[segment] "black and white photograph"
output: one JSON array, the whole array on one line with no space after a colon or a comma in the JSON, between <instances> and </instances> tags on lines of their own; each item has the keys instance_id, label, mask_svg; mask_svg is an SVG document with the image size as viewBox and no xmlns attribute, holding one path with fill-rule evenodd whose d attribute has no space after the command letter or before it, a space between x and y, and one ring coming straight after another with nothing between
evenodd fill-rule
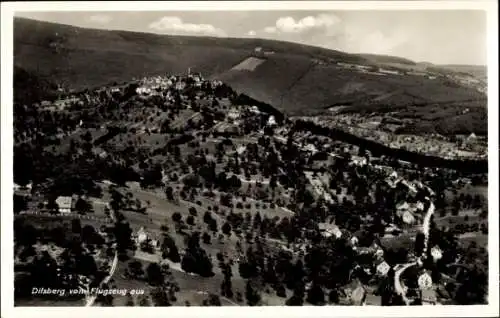
<instances>
[{"instance_id":1,"label":"black and white photograph","mask_svg":"<svg viewBox=\"0 0 500 318\"><path fill-rule=\"evenodd\" d=\"M366 316L377 307L426 306L429 315L447 308L483 306L490 315L498 315L498 194L498 136L498 65L491 66L491 31L491 2L479 1L477 8L463 7L426 8L381 8L369 0L364 7L342 7L326 1L316 7L264 1L251 8L243 2L221 2L207 10L208 1L198 9L187 1L163 7L164 3L109 3L102 7L83 1L78 6L60 2L61 11L33 3L18 10L11 4L10 32L11 58L2 61L2 265L6 264L9 296L13 307L164 307L280 307L311 307L310 316L321 306L334 310L355 307ZM401 315L411 315L414 309L400 308ZM496 89L496 104L491 104L491 91ZM3 82L7 64L10 84ZM495 86L491 83L492 66L495 70ZM2 21L2 55L5 28Z\"/></svg>"}]
</instances>

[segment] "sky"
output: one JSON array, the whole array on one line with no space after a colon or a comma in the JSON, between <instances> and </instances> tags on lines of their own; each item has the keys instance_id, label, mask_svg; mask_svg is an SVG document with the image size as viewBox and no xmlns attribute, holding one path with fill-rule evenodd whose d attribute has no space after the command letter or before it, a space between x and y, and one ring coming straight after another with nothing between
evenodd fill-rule
<instances>
[{"instance_id":1,"label":"sky","mask_svg":"<svg viewBox=\"0 0 500 318\"><path fill-rule=\"evenodd\" d=\"M469 10L454 11L448 10L372 11L196 11L182 11L90 12L18 12L15 16L91 28L125 30L163 34L216 36L220 37L259 38L282 40L312 45L353 53L366 53L392 55L407 58L417 62L429 62L437 64L460 64L487 65L486 12Z\"/></svg>"}]
</instances>

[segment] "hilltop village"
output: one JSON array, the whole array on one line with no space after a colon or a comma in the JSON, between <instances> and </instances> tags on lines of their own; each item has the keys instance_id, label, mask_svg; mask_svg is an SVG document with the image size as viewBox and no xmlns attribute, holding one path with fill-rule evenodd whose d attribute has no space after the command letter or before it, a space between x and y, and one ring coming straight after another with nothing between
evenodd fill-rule
<instances>
[{"instance_id":1,"label":"hilltop village","mask_svg":"<svg viewBox=\"0 0 500 318\"><path fill-rule=\"evenodd\" d=\"M487 298L487 176L449 169L424 167L386 156L377 156L358 146L307 130L271 107L236 92L226 84L189 71L187 75L165 75L68 94L55 100L29 105L14 105L15 302L20 305L30 302L42 305L55 302L76 306L163 306L356 305L483 304ZM469 151L482 154L481 141L468 136ZM33 296L32 291L40 285L52 291ZM114 289L126 292L111 294L95 292ZM462 150L451 143L450 148Z\"/></svg>"}]
</instances>

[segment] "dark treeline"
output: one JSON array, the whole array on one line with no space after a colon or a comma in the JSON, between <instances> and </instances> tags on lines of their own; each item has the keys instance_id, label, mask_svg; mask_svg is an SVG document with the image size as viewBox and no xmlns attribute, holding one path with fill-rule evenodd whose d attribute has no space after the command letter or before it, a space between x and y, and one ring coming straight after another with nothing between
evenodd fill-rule
<instances>
[{"instance_id":1,"label":"dark treeline","mask_svg":"<svg viewBox=\"0 0 500 318\"><path fill-rule=\"evenodd\" d=\"M301 120L297 120L293 129L300 131L310 131L315 134L327 136L339 140L358 146L369 151L376 156L382 155L417 164L418 165L427 167L446 168L456 170L467 173L486 173L488 170L488 160L460 160L446 159L439 157L426 155L413 152L407 150L391 148L382 144L356 136L350 133L334 128L323 127L311 122Z\"/></svg>"},{"instance_id":2,"label":"dark treeline","mask_svg":"<svg viewBox=\"0 0 500 318\"><path fill-rule=\"evenodd\" d=\"M57 85L46 80L31 72L29 72L22 68L14 65L13 88L14 86L14 103L20 105L30 105L33 103L39 102L43 100L54 100L58 97L57 90Z\"/></svg>"},{"instance_id":3,"label":"dark treeline","mask_svg":"<svg viewBox=\"0 0 500 318\"><path fill-rule=\"evenodd\" d=\"M244 105L257 106L260 111L263 112L267 113L274 116L277 123L280 124L282 123L285 117L284 114L272 106L263 102L258 101L244 94L240 94L232 101L236 105Z\"/></svg>"},{"instance_id":4,"label":"dark treeline","mask_svg":"<svg viewBox=\"0 0 500 318\"><path fill-rule=\"evenodd\" d=\"M121 127L112 126L108 128L108 132L104 135L98 138L94 141L94 146L97 146L105 143L113 138L119 134L122 133L126 132L126 130L125 129Z\"/></svg>"}]
</instances>

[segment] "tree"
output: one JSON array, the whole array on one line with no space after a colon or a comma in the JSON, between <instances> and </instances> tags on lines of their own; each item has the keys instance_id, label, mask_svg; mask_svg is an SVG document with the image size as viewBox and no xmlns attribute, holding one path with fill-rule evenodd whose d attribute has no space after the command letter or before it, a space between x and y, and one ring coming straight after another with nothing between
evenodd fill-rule
<instances>
[{"instance_id":1,"label":"tree","mask_svg":"<svg viewBox=\"0 0 500 318\"><path fill-rule=\"evenodd\" d=\"M204 215L204 219L203 217L204 223L205 223L209 225L212 221L213 218L212 217L211 213L208 211L206 211Z\"/></svg>"},{"instance_id":2,"label":"tree","mask_svg":"<svg viewBox=\"0 0 500 318\"><path fill-rule=\"evenodd\" d=\"M300 280L296 282L294 290L292 297L287 300L286 303L287 306L302 306L304 301L303 301L305 293L305 286L302 280Z\"/></svg>"},{"instance_id":3,"label":"tree","mask_svg":"<svg viewBox=\"0 0 500 318\"><path fill-rule=\"evenodd\" d=\"M224 278L221 284L221 294L226 297L231 298L233 297L232 284L231 280L232 274L231 266L227 264L224 264L222 268L222 273L223 271Z\"/></svg>"},{"instance_id":4,"label":"tree","mask_svg":"<svg viewBox=\"0 0 500 318\"><path fill-rule=\"evenodd\" d=\"M324 293L320 285L314 282L308 292L307 299L307 301L313 305L324 305L325 300L324 299Z\"/></svg>"},{"instance_id":5,"label":"tree","mask_svg":"<svg viewBox=\"0 0 500 318\"><path fill-rule=\"evenodd\" d=\"M16 213L16 214L27 209L27 201L23 196L17 195L15 193L14 198L14 204L13 202L14 208L14 213Z\"/></svg>"},{"instance_id":6,"label":"tree","mask_svg":"<svg viewBox=\"0 0 500 318\"><path fill-rule=\"evenodd\" d=\"M202 238L203 242L208 245L211 244L211 237L208 233L204 232Z\"/></svg>"},{"instance_id":7,"label":"tree","mask_svg":"<svg viewBox=\"0 0 500 318\"><path fill-rule=\"evenodd\" d=\"M73 219L71 223L72 225L72 232L75 233L81 233L82 229L81 225L81 221L78 219Z\"/></svg>"},{"instance_id":8,"label":"tree","mask_svg":"<svg viewBox=\"0 0 500 318\"><path fill-rule=\"evenodd\" d=\"M250 306L256 306L260 302L261 298L260 294L258 293L253 285L250 280L247 280L245 291L245 295L247 300L247 304Z\"/></svg>"},{"instance_id":9,"label":"tree","mask_svg":"<svg viewBox=\"0 0 500 318\"><path fill-rule=\"evenodd\" d=\"M173 238L169 235L164 235L164 238L161 247L162 253L162 257L170 259L171 261L177 263L181 261L180 256L178 250L178 249Z\"/></svg>"},{"instance_id":10,"label":"tree","mask_svg":"<svg viewBox=\"0 0 500 318\"><path fill-rule=\"evenodd\" d=\"M128 268L129 272L133 277L137 278L143 275L144 273L143 267L141 262L135 260L128 263Z\"/></svg>"},{"instance_id":11,"label":"tree","mask_svg":"<svg viewBox=\"0 0 500 318\"><path fill-rule=\"evenodd\" d=\"M197 216L197 211L195 207L190 207L189 210L189 214L193 216Z\"/></svg>"},{"instance_id":12,"label":"tree","mask_svg":"<svg viewBox=\"0 0 500 318\"><path fill-rule=\"evenodd\" d=\"M186 223L189 225L195 225L195 220L193 216L191 215L189 215L186 220Z\"/></svg>"},{"instance_id":13,"label":"tree","mask_svg":"<svg viewBox=\"0 0 500 318\"><path fill-rule=\"evenodd\" d=\"M172 201L174 201L174 195L173 188L171 186L167 186L169 187L166 187L165 192L167 199L167 200Z\"/></svg>"},{"instance_id":14,"label":"tree","mask_svg":"<svg viewBox=\"0 0 500 318\"><path fill-rule=\"evenodd\" d=\"M212 270L213 266L210 258L207 254L201 247L199 244L199 233L195 231L189 238L187 244L187 248L183 258L181 262L181 266L184 271L197 274L204 277L210 277L214 275Z\"/></svg>"},{"instance_id":15,"label":"tree","mask_svg":"<svg viewBox=\"0 0 500 318\"><path fill-rule=\"evenodd\" d=\"M214 294L209 294L207 299L204 300L203 303L204 306L221 306L221 302L219 296Z\"/></svg>"},{"instance_id":16,"label":"tree","mask_svg":"<svg viewBox=\"0 0 500 318\"><path fill-rule=\"evenodd\" d=\"M423 252L425 240L425 236L423 233L419 232L420 233L417 233L415 241L415 251L416 255L421 255Z\"/></svg>"},{"instance_id":17,"label":"tree","mask_svg":"<svg viewBox=\"0 0 500 318\"><path fill-rule=\"evenodd\" d=\"M150 302L148 297L144 295L142 295L139 300L139 306L150 306Z\"/></svg>"},{"instance_id":18,"label":"tree","mask_svg":"<svg viewBox=\"0 0 500 318\"><path fill-rule=\"evenodd\" d=\"M178 223L182 220L182 216L179 212L175 212L174 214L173 212L172 219L173 221L177 223Z\"/></svg>"},{"instance_id":19,"label":"tree","mask_svg":"<svg viewBox=\"0 0 500 318\"><path fill-rule=\"evenodd\" d=\"M154 286L158 286L163 284L164 282L164 275L162 271L160 266L156 263L150 263L146 269L147 279L150 284Z\"/></svg>"},{"instance_id":20,"label":"tree","mask_svg":"<svg viewBox=\"0 0 500 318\"><path fill-rule=\"evenodd\" d=\"M98 235L93 226L89 225L86 225L82 228L81 233L81 238L83 242L92 244L91 243L94 241L94 236L97 235Z\"/></svg>"},{"instance_id":21,"label":"tree","mask_svg":"<svg viewBox=\"0 0 500 318\"><path fill-rule=\"evenodd\" d=\"M127 296L127 300L125 306L133 306L135 305L133 297L129 294Z\"/></svg>"},{"instance_id":22,"label":"tree","mask_svg":"<svg viewBox=\"0 0 500 318\"><path fill-rule=\"evenodd\" d=\"M171 304L167 296L167 294L163 289L162 287L155 287L151 292L151 296L154 306L171 306Z\"/></svg>"},{"instance_id":23,"label":"tree","mask_svg":"<svg viewBox=\"0 0 500 318\"><path fill-rule=\"evenodd\" d=\"M80 198L76 201L75 206L75 210L79 213L84 214L90 212L92 209L92 205L88 202L82 198Z\"/></svg>"},{"instance_id":24,"label":"tree","mask_svg":"<svg viewBox=\"0 0 500 318\"><path fill-rule=\"evenodd\" d=\"M335 288L329 292L329 302L331 303L338 304L339 302L339 293L337 289Z\"/></svg>"},{"instance_id":25,"label":"tree","mask_svg":"<svg viewBox=\"0 0 500 318\"><path fill-rule=\"evenodd\" d=\"M58 214L59 212L59 207L57 203L56 204L55 199L51 198L53 199L49 199L47 204L47 208L51 214Z\"/></svg>"},{"instance_id":26,"label":"tree","mask_svg":"<svg viewBox=\"0 0 500 318\"><path fill-rule=\"evenodd\" d=\"M209 224L209 227L212 232L216 233L218 229L217 226L217 221L214 219L213 218Z\"/></svg>"},{"instance_id":27,"label":"tree","mask_svg":"<svg viewBox=\"0 0 500 318\"><path fill-rule=\"evenodd\" d=\"M133 244L132 239L131 241L132 230L129 224L127 223L117 222L113 230L114 235L116 239L117 245L117 249L120 254L125 253L126 249L132 248Z\"/></svg>"},{"instance_id":28,"label":"tree","mask_svg":"<svg viewBox=\"0 0 500 318\"><path fill-rule=\"evenodd\" d=\"M229 236L231 233L231 227L229 223L227 222L225 222L222 227L222 232L227 235Z\"/></svg>"}]
</instances>

